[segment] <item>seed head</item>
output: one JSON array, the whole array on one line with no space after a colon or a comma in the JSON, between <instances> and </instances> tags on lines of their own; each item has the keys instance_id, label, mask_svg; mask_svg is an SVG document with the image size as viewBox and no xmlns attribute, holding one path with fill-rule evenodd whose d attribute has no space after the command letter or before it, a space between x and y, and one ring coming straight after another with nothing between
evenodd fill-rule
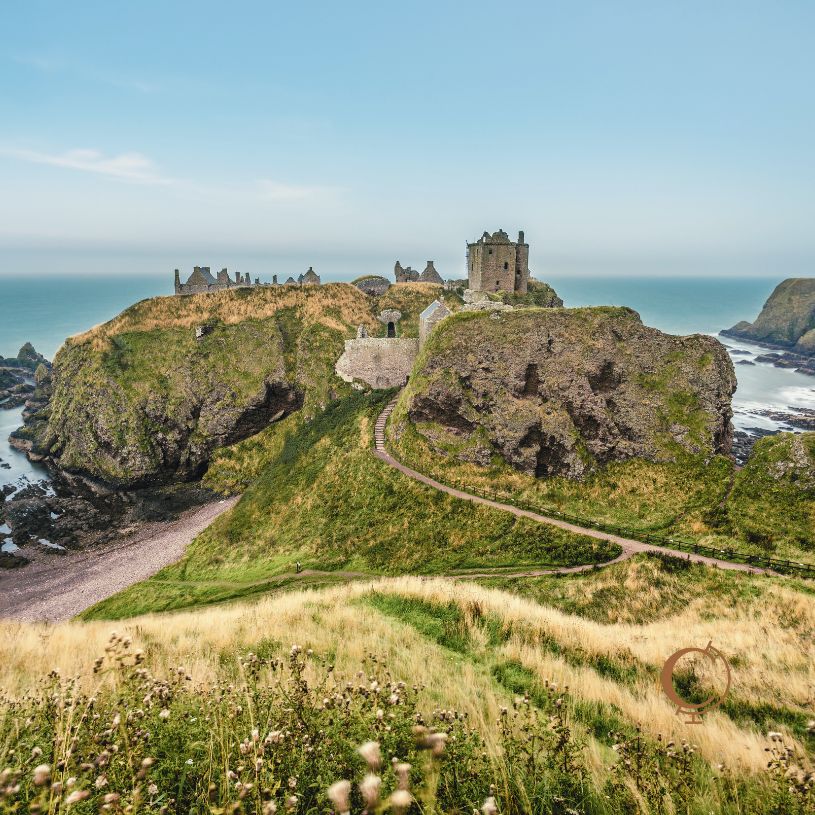
<instances>
[{"instance_id":1,"label":"seed head","mask_svg":"<svg viewBox=\"0 0 815 815\"><path fill-rule=\"evenodd\" d=\"M379 742L369 741L364 743L360 746L358 751L365 760L371 770L375 770L379 768L381 764L381 755Z\"/></svg>"},{"instance_id":2,"label":"seed head","mask_svg":"<svg viewBox=\"0 0 815 815\"><path fill-rule=\"evenodd\" d=\"M360 792L365 803L366 809L373 810L378 806L381 789L381 781L380 777L374 774L367 774L359 785Z\"/></svg>"},{"instance_id":3,"label":"seed head","mask_svg":"<svg viewBox=\"0 0 815 815\"><path fill-rule=\"evenodd\" d=\"M349 797L351 785L348 780L343 779L332 784L328 789L327 794L334 807L335 811L338 815L342 815L350 811L350 802Z\"/></svg>"},{"instance_id":4,"label":"seed head","mask_svg":"<svg viewBox=\"0 0 815 815\"><path fill-rule=\"evenodd\" d=\"M412 802L413 798L409 791L405 789L398 789L392 793L390 800L392 810L399 815L407 811Z\"/></svg>"},{"instance_id":5,"label":"seed head","mask_svg":"<svg viewBox=\"0 0 815 815\"><path fill-rule=\"evenodd\" d=\"M498 808L496 804L494 796L488 796L484 802L481 808L483 815L497 815L498 811Z\"/></svg>"},{"instance_id":6,"label":"seed head","mask_svg":"<svg viewBox=\"0 0 815 815\"><path fill-rule=\"evenodd\" d=\"M49 765L43 764L36 767L33 772L33 783L37 786L42 786L49 782L51 770Z\"/></svg>"}]
</instances>

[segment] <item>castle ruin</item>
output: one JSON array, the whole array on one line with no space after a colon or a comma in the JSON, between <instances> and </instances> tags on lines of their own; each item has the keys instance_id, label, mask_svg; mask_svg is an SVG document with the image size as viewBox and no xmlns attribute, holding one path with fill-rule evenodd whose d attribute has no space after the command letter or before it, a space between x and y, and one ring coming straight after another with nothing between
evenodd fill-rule
<instances>
[{"instance_id":1,"label":"castle ruin","mask_svg":"<svg viewBox=\"0 0 815 815\"><path fill-rule=\"evenodd\" d=\"M500 229L491 235L486 230L477 241L467 244L467 265L470 289L475 291L490 292L504 291L511 293L526 294L530 273L528 265L529 246L524 239L524 232L519 230L517 242L512 242L506 232Z\"/></svg>"},{"instance_id":2,"label":"castle ruin","mask_svg":"<svg viewBox=\"0 0 815 815\"><path fill-rule=\"evenodd\" d=\"M185 283L181 282L179 269L174 270L174 290L176 295L188 295L218 291L234 288L273 286L279 285L277 275L273 275L272 283L263 283L256 277L253 283L248 273L243 276L237 271L233 280L225 267L214 276L209 267L195 266L194 270ZM290 276L284 285L321 285L321 278L310 266L305 274L300 274L297 279Z\"/></svg>"},{"instance_id":3,"label":"castle ruin","mask_svg":"<svg viewBox=\"0 0 815 815\"><path fill-rule=\"evenodd\" d=\"M404 269L397 259L394 269L394 275L397 283L414 282L425 282L440 285L444 284L443 280L436 269L432 260L428 260L425 269L420 273L409 266Z\"/></svg>"}]
</instances>

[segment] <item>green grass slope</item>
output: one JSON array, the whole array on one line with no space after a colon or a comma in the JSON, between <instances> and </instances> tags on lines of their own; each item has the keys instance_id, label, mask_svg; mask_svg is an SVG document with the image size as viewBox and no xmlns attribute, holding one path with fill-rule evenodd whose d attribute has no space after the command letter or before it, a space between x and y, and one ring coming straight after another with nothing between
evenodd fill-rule
<instances>
[{"instance_id":1,"label":"green grass slope","mask_svg":"<svg viewBox=\"0 0 815 815\"><path fill-rule=\"evenodd\" d=\"M450 497L415 482L376 459L371 452L373 425L391 393L355 394L333 403L309 423L296 415L235 446L217 454L204 483L225 493L246 490L239 503L197 538L179 563L90 609L86 618L118 617L220 601L279 587L280 576L292 571L298 559L306 569L392 574L407 573L437 574L483 567L570 565L606 560L618 553L617 547Z\"/></svg>"},{"instance_id":2,"label":"green grass slope","mask_svg":"<svg viewBox=\"0 0 815 815\"><path fill-rule=\"evenodd\" d=\"M518 472L496 455L488 467L460 461L452 455L439 454L409 423L404 423L400 434L390 439L393 452L405 463L448 484L473 486L502 495L508 502L538 507L542 511L558 511L590 521L625 528L635 535L658 534L665 537L673 536L750 555L771 556L815 564L815 434L783 434L758 441L746 466L740 470L724 456L709 458L684 454L671 462L651 462L640 459L611 463L594 470L582 482L562 477L538 478Z\"/></svg>"}]
</instances>

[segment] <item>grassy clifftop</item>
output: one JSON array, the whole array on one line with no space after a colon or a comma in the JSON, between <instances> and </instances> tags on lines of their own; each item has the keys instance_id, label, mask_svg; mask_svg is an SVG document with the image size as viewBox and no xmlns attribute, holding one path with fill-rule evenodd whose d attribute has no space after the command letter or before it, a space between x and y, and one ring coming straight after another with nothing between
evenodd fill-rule
<instances>
[{"instance_id":1,"label":"grassy clifftop","mask_svg":"<svg viewBox=\"0 0 815 815\"><path fill-rule=\"evenodd\" d=\"M401 326L408 335L418 333L418 314L437 294L438 287L401 287L381 298L372 298L349 284L330 284L326 286L249 288L185 297L164 297L141 301L107 323L68 340L57 356L51 376L42 388L51 394L49 406L32 418L23 433L38 454L49 456L63 468L119 486L196 477L204 470L213 450L255 434L272 422L301 408L310 417L351 388L334 375L334 364L343 351L343 340L354 336L359 325L365 325L373 337L386 331L375 317L384 307L397 307L405 314ZM205 327L205 335L196 340L197 327Z\"/></svg>"}]
</instances>

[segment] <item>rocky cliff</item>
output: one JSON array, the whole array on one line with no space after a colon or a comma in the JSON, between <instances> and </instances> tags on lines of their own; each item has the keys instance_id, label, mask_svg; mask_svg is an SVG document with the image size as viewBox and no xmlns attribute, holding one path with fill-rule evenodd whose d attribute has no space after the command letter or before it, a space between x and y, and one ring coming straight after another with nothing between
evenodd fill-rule
<instances>
[{"instance_id":1,"label":"rocky cliff","mask_svg":"<svg viewBox=\"0 0 815 815\"><path fill-rule=\"evenodd\" d=\"M754 322L741 321L731 328L721 332L725 335L749 340L772 347L786 350L805 357L815 356L815 278L792 278L783 281L774 290Z\"/></svg>"},{"instance_id":2,"label":"rocky cliff","mask_svg":"<svg viewBox=\"0 0 815 815\"><path fill-rule=\"evenodd\" d=\"M711 336L674 337L643 325L637 313L629 309L604 307L576 309L525 309L494 314L470 313L455 315L440 325L422 352L395 415L394 429L397 434L411 427L426 437L437 451L486 465L496 453L519 470L540 476L562 475L579 478L597 463L636 457L665 461L684 452L710 455L729 452L732 436L730 399L736 384L733 367L725 348Z\"/></svg>"}]
</instances>

